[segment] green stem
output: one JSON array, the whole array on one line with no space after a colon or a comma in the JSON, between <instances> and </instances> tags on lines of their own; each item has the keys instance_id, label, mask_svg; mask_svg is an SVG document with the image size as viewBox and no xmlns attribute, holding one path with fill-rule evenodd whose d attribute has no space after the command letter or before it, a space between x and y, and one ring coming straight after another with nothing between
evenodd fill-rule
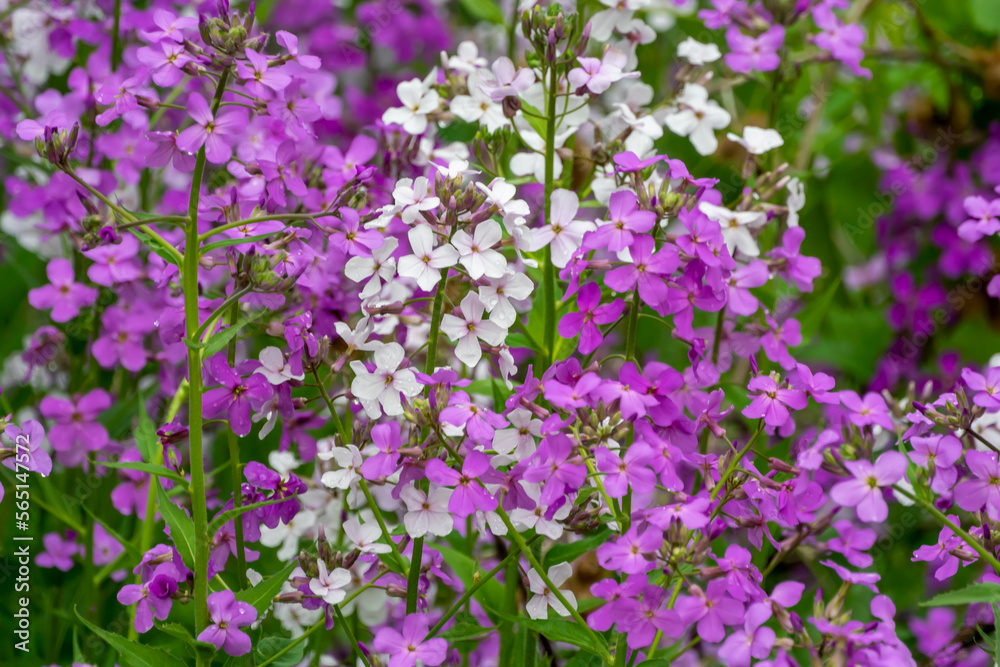
<instances>
[{"instance_id":1,"label":"green stem","mask_svg":"<svg viewBox=\"0 0 1000 667\"><path fill-rule=\"evenodd\" d=\"M243 505L240 465L240 452L238 438L231 426L228 430L228 440L233 491L234 510L239 510ZM238 515L234 520L234 524L237 553L238 577L237 582L240 590L247 588L248 582L246 575L246 562L243 517ZM229 325L234 326L238 320L239 312L239 303L236 299L232 304L229 313ZM231 367L235 367L236 359L236 342L233 338L228 345L228 362Z\"/></svg>"},{"instance_id":2,"label":"green stem","mask_svg":"<svg viewBox=\"0 0 1000 667\"><path fill-rule=\"evenodd\" d=\"M513 547L508 553L496 566L480 578L476 583L469 587L432 628L428 634L428 638L435 636L456 613L461 610L476 592L493 580L496 575L510 563L514 563L515 579L516 584L516 558L520 550L518 547ZM536 535L524 544L530 544L540 538Z\"/></svg>"},{"instance_id":3,"label":"green stem","mask_svg":"<svg viewBox=\"0 0 1000 667\"><path fill-rule=\"evenodd\" d=\"M554 165L556 122L556 95L558 91L558 75L555 63L549 65L549 82L547 94L546 130L544 163L544 210L546 223L551 223L552 206L551 201L554 188ZM551 364L555 357L555 333L556 327L555 316L556 312L555 301L556 270L552 258L551 247L547 247L545 252L543 280L544 324L544 343L547 364Z\"/></svg>"},{"instance_id":4,"label":"green stem","mask_svg":"<svg viewBox=\"0 0 1000 667\"><path fill-rule=\"evenodd\" d=\"M591 638L595 645L601 648L601 657L608 665L613 664L613 659L609 652L603 647L604 641L589 627L576 608L571 605L559 589L551 580L539 561L531 551L526 541L514 527L504 509L501 505L496 511L507 528L508 535L526 557L536 572L556 598L567 610L577 623Z\"/></svg>"},{"instance_id":5,"label":"green stem","mask_svg":"<svg viewBox=\"0 0 1000 667\"><path fill-rule=\"evenodd\" d=\"M195 532L194 569L194 605L196 636L208 626L209 621L207 605L208 587L207 569L209 554L209 537L207 533L207 503L203 448L202 381L202 350L188 345L189 419L192 512ZM200 254L197 223L201 189L206 160L205 147L201 146L197 155L189 199L187 236L183 259L183 291L187 336L191 342L198 342L196 336L199 326L199 292L198 273ZM228 77L228 68L221 75L213 101L213 113L218 110ZM199 667L208 664L206 657L199 652L197 659Z\"/></svg>"},{"instance_id":6,"label":"green stem","mask_svg":"<svg viewBox=\"0 0 1000 667\"><path fill-rule=\"evenodd\" d=\"M384 543L390 546L391 552L401 572L406 572L406 561L401 555L395 542L392 538L379 508L376 504L365 479L359 479L359 485L363 492L381 530L381 538Z\"/></svg>"},{"instance_id":7,"label":"green stem","mask_svg":"<svg viewBox=\"0 0 1000 667\"><path fill-rule=\"evenodd\" d=\"M111 67L113 72L117 71L118 67L121 62L122 54L122 47L120 31L121 0L115 0L114 4L114 8L112 40Z\"/></svg>"},{"instance_id":8,"label":"green stem","mask_svg":"<svg viewBox=\"0 0 1000 667\"><path fill-rule=\"evenodd\" d=\"M910 492L895 485L893 491L911 500L929 512L937 521L951 530L964 541L974 550L993 568L996 573L1000 575L1000 563L994 554L990 553L982 544L963 529L952 521L932 504Z\"/></svg>"},{"instance_id":9,"label":"green stem","mask_svg":"<svg viewBox=\"0 0 1000 667\"><path fill-rule=\"evenodd\" d=\"M406 614L411 614L416 612L419 598L419 582L422 563L423 537L413 539L410 568L407 580Z\"/></svg>"},{"instance_id":10,"label":"green stem","mask_svg":"<svg viewBox=\"0 0 1000 667\"><path fill-rule=\"evenodd\" d=\"M641 310L641 302L638 291L638 286L636 286L630 306L629 318L626 337L626 347L625 356L627 360L635 360L635 351L639 314Z\"/></svg>"}]
</instances>

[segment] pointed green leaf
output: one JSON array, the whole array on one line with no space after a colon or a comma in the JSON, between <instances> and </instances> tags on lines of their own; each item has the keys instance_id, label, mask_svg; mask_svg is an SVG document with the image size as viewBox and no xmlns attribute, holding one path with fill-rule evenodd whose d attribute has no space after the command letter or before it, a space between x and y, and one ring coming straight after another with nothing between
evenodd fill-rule
<instances>
[{"instance_id":1,"label":"pointed green leaf","mask_svg":"<svg viewBox=\"0 0 1000 667\"><path fill-rule=\"evenodd\" d=\"M185 667L185 663L167 651L137 643L119 635L108 632L91 623L82 617L74 606L74 611L78 620L93 633L102 639L118 652L124 663L132 667Z\"/></svg>"},{"instance_id":2,"label":"pointed green leaf","mask_svg":"<svg viewBox=\"0 0 1000 667\"><path fill-rule=\"evenodd\" d=\"M163 489L161 484L156 480L157 489L158 509L169 527L172 539L185 564L190 567L194 565L194 554L196 550L196 536L193 521L180 507L176 505Z\"/></svg>"}]
</instances>

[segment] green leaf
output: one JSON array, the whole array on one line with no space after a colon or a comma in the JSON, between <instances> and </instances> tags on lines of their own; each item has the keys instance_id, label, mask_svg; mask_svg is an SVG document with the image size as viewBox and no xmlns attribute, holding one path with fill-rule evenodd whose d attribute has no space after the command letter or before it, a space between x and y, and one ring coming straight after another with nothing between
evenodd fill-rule
<instances>
[{"instance_id":1,"label":"green leaf","mask_svg":"<svg viewBox=\"0 0 1000 667\"><path fill-rule=\"evenodd\" d=\"M289 638L269 637L260 641L257 647L257 651L260 657L260 662L267 660L278 654L291 644L296 643L290 650L279 658L269 663L269 667L292 667L302 662L305 646L305 642L298 642L294 639Z\"/></svg>"},{"instance_id":2,"label":"green leaf","mask_svg":"<svg viewBox=\"0 0 1000 667\"><path fill-rule=\"evenodd\" d=\"M483 627L475 617L465 612L461 612L455 615L455 623L450 628L439 633L438 636L445 639L450 642L466 641L478 638L485 634L496 630L496 627Z\"/></svg>"},{"instance_id":3,"label":"green leaf","mask_svg":"<svg viewBox=\"0 0 1000 667\"><path fill-rule=\"evenodd\" d=\"M498 4L493 0L460 0L460 3L465 10L476 19L490 22L501 25L505 23L504 17Z\"/></svg>"},{"instance_id":4,"label":"green leaf","mask_svg":"<svg viewBox=\"0 0 1000 667\"><path fill-rule=\"evenodd\" d=\"M169 527L173 541L185 564L193 567L196 539L195 531L192 519L185 514L170 498L163 489L161 484L156 480L157 487L158 509Z\"/></svg>"},{"instance_id":5,"label":"green leaf","mask_svg":"<svg viewBox=\"0 0 1000 667\"><path fill-rule=\"evenodd\" d=\"M224 330L214 335L206 342L203 354L203 358L208 358L225 348L243 327L260 318L268 310L264 309L256 313L250 315Z\"/></svg>"},{"instance_id":6,"label":"green leaf","mask_svg":"<svg viewBox=\"0 0 1000 667\"><path fill-rule=\"evenodd\" d=\"M275 596L280 592L282 587L298 564L295 559L278 572L251 588L236 592L235 596L238 601L246 602L255 607L261 617L271 605Z\"/></svg>"},{"instance_id":7,"label":"green leaf","mask_svg":"<svg viewBox=\"0 0 1000 667\"><path fill-rule=\"evenodd\" d=\"M929 601L920 603L924 606L933 606L931 607L961 605L977 603L986 603L995 604L1000 603L1000 584L992 582L976 583L963 589L941 593Z\"/></svg>"},{"instance_id":8,"label":"green leaf","mask_svg":"<svg viewBox=\"0 0 1000 667\"><path fill-rule=\"evenodd\" d=\"M654 659L644 661L639 663L637 667L670 667L671 661L666 658L652 658Z\"/></svg>"},{"instance_id":9,"label":"green leaf","mask_svg":"<svg viewBox=\"0 0 1000 667\"><path fill-rule=\"evenodd\" d=\"M546 122L544 119L544 114L536 108L522 100L522 109L526 112L522 115L529 124L538 134L544 141L547 131Z\"/></svg>"},{"instance_id":10,"label":"green leaf","mask_svg":"<svg viewBox=\"0 0 1000 667\"><path fill-rule=\"evenodd\" d=\"M132 227L128 230L150 250L162 258L169 263L179 267L180 265L177 261L175 256L169 252L155 239L137 227Z\"/></svg>"},{"instance_id":11,"label":"green leaf","mask_svg":"<svg viewBox=\"0 0 1000 667\"><path fill-rule=\"evenodd\" d=\"M610 531L606 527L593 534L580 540L573 542L553 545L545 555L544 562L547 567L563 562L571 562L580 556L592 550L605 542Z\"/></svg>"},{"instance_id":12,"label":"green leaf","mask_svg":"<svg viewBox=\"0 0 1000 667\"><path fill-rule=\"evenodd\" d=\"M474 583L474 576L478 572L480 576L484 574L473 559L467 555L449 547L441 546L437 548L448 565L462 581L466 587L471 587ZM484 608L496 612L503 609L504 587L494 578L479 588L473 596Z\"/></svg>"},{"instance_id":13,"label":"green leaf","mask_svg":"<svg viewBox=\"0 0 1000 667\"><path fill-rule=\"evenodd\" d=\"M97 465L111 468L138 471L169 479L187 488L190 485L186 479L174 471L162 465L142 462L114 462L98 461Z\"/></svg>"},{"instance_id":14,"label":"green leaf","mask_svg":"<svg viewBox=\"0 0 1000 667\"><path fill-rule=\"evenodd\" d=\"M138 397L138 404L139 422L135 432L135 440L138 448L145 462L151 462L158 443L155 428L147 414L144 403L144 396L140 393Z\"/></svg>"},{"instance_id":15,"label":"green leaf","mask_svg":"<svg viewBox=\"0 0 1000 667\"><path fill-rule=\"evenodd\" d=\"M162 649L152 647L130 641L123 637L106 631L89 622L81 616L78 610L74 606L74 612L78 620L91 631L106 642L119 653L124 663L132 667L185 667L184 662Z\"/></svg>"},{"instance_id":16,"label":"green leaf","mask_svg":"<svg viewBox=\"0 0 1000 667\"><path fill-rule=\"evenodd\" d=\"M528 628L541 634L551 640L566 643L601 654L607 654L609 650L606 644L600 645L595 642L591 634L572 619L534 619L522 617L514 617L504 614L503 618L522 624Z\"/></svg>"},{"instance_id":17,"label":"green leaf","mask_svg":"<svg viewBox=\"0 0 1000 667\"><path fill-rule=\"evenodd\" d=\"M1000 9L997 5L996 0L969 0L969 5L973 16L975 28L991 34L1000 34Z\"/></svg>"},{"instance_id":18,"label":"green leaf","mask_svg":"<svg viewBox=\"0 0 1000 667\"><path fill-rule=\"evenodd\" d=\"M578 652L569 660L565 663L565 667L604 667L604 662L600 657L591 653Z\"/></svg>"},{"instance_id":19,"label":"green leaf","mask_svg":"<svg viewBox=\"0 0 1000 667\"><path fill-rule=\"evenodd\" d=\"M202 254L218 249L237 245L260 242L264 241L270 237L274 236L275 232L257 235L249 237L245 237L235 238L218 241L205 245L202 249Z\"/></svg>"}]
</instances>

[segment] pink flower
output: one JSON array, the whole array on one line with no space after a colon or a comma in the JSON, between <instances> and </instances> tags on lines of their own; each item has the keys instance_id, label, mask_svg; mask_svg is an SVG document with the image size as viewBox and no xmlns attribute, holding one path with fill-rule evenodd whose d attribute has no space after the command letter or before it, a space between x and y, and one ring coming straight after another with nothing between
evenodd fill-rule
<instances>
[{"instance_id":1,"label":"pink flower","mask_svg":"<svg viewBox=\"0 0 1000 667\"><path fill-rule=\"evenodd\" d=\"M726 594L726 581L717 578L709 583L705 592L694 587L694 595L678 599L675 608L685 622L689 624L697 622L697 633L706 642L720 642L725 636L724 625L735 625L744 619L744 605Z\"/></svg>"},{"instance_id":2,"label":"pink flower","mask_svg":"<svg viewBox=\"0 0 1000 667\"><path fill-rule=\"evenodd\" d=\"M994 520L1000 520L1000 466L996 452L966 451L965 462L975 479L968 479L958 484L954 494L955 500L962 509L972 512L978 512L985 507L987 515Z\"/></svg>"},{"instance_id":3,"label":"pink flower","mask_svg":"<svg viewBox=\"0 0 1000 667\"><path fill-rule=\"evenodd\" d=\"M622 73L628 62L628 55L616 49L610 48L605 51L602 58L582 57L577 58L581 66L571 70L568 75L569 83L575 88L585 88L595 94L603 93L614 83L625 78L636 78L641 74L638 72Z\"/></svg>"},{"instance_id":4,"label":"pink flower","mask_svg":"<svg viewBox=\"0 0 1000 667\"><path fill-rule=\"evenodd\" d=\"M797 389L780 388L775 378L769 375L762 375L751 379L748 385L748 391L757 393L750 405L743 409L742 414L749 418L756 419L763 418L766 425L777 428L785 424L790 417L789 408L796 410L804 409L808 403L808 399L805 393Z\"/></svg>"},{"instance_id":5,"label":"pink flower","mask_svg":"<svg viewBox=\"0 0 1000 667\"><path fill-rule=\"evenodd\" d=\"M246 81L245 86L250 92L259 97L264 96L266 87L276 92L280 92L291 83L291 78L282 67L271 68L265 56L251 49L247 48L245 52L249 65L241 61L236 62L237 71L239 76Z\"/></svg>"},{"instance_id":6,"label":"pink flower","mask_svg":"<svg viewBox=\"0 0 1000 667\"><path fill-rule=\"evenodd\" d=\"M51 318L56 322L66 322L77 316L81 309L93 305L98 295L97 289L74 282L74 272L70 262L62 258L55 258L48 263L46 271L50 284L29 291L28 298L31 307L41 310L52 309Z\"/></svg>"},{"instance_id":7,"label":"pink flower","mask_svg":"<svg viewBox=\"0 0 1000 667\"><path fill-rule=\"evenodd\" d=\"M641 574L647 572L655 567L655 562L646 559L646 554L654 553L663 546L663 533L657 529L648 529L640 534L637 527L633 526L628 532L615 540L601 545L597 550L598 563L605 569L622 572L626 574Z\"/></svg>"},{"instance_id":8,"label":"pink flower","mask_svg":"<svg viewBox=\"0 0 1000 667\"><path fill-rule=\"evenodd\" d=\"M176 140L179 149L192 153L197 152L204 144L206 151L207 161L217 164L225 163L232 156L232 148L222 137L240 134L246 126L246 114L241 110L232 110L214 115L203 97L195 92L188 97L187 109L196 123L182 131Z\"/></svg>"},{"instance_id":9,"label":"pink flower","mask_svg":"<svg viewBox=\"0 0 1000 667\"><path fill-rule=\"evenodd\" d=\"M756 38L743 34L739 28L735 26L730 27L726 33L726 39L731 50L724 58L725 62L732 70L742 73L749 73L755 71L765 72L777 69L780 63L780 59L777 52L783 45L785 33L785 28L780 25L775 25Z\"/></svg>"},{"instance_id":10,"label":"pink flower","mask_svg":"<svg viewBox=\"0 0 1000 667\"><path fill-rule=\"evenodd\" d=\"M871 522L884 521L888 516L888 507L883 496L882 488L891 486L903 478L908 461L900 452L890 451L881 455L874 464L867 460L845 461L844 465L855 478L837 483L830 491L830 496L833 501L845 507L855 507L859 520Z\"/></svg>"},{"instance_id":11,"label":"pink flower","mask_svg":"<svg viewBox=\"0 0 1000 667\"><path fill-rule=\"evenodd\" d=\"M391 655L387 667L415 667L418 662L433 667L441 664L447 656L447 641L440 638L428 639L429 622L425 614L408 614L403 621L402 632L386 627L377 631L372 644L376 650Z\"/></svg>"},{"instance_id":12,"label":"pink flower","mask_svg":"<svg viewBox=\"0 0 1000 667\"><path fill-rule=\"evenodd\" d=\"M236 601L234 593L229 589L209 594L207 602L212 624L198 635L198 640L212 644L218 649L222 649L230 656L241 656L249 653L252 647L250 637L239 628L252 624L257 619L257 610L249 603Z\"/></svg>"},{"instance_id":13,"label":"pink flower","mask_svg":"<svg viewBox=\"0 0 1000 667\"><path fill-rule=\"evenodd\" d=\"M609 324L617 320L622 314L625 304L620 298L608 304L600 305L601 297L601 291L597 283L591 282L580 287L577 298L577 305L579 312L565 314L560 321L558 329L560 337L568 339L580 335L579 351L586 356L598 348L603 341L603 337L597 325L602 324Z\"/></svg>"}]
</instances>

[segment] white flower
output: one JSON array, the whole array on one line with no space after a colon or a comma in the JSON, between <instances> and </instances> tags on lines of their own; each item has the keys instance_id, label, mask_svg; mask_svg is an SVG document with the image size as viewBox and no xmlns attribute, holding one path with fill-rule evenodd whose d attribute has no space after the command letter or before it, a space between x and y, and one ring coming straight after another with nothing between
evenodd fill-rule
<instances>
[{"instance_id":1,"label":"white flower","mask_svg":"<svg viewBox=\"0 0 1000 667\"><path fill-rule=\"evenodd\" d=\"M511 157L510 162L511 172L518 176L532 175L537 180L541 182L545 180L545 161L544 156L545 142L520 115L515 120L520 138L533 150L525 152L520 152ZM562 148L566 140L576 132L577 127L570 127L564 131L556 133L555 140L556 149ZM560 179L563 166L557 150L554 157L553 168L554 178ZM565 119L563 124L568 124L569 120Z\"/></svg>"},{"instance_id":2,"label":"white flower","mask_svg":"<svg viewBox=\"0 0 1000 667\"><path fill-rule=\"evenodd\" d=\"M542 420L533 419L533 415L529 410L522 408L516 408L507 415L507 420L511 424L511 428L495 430L492 445L495 451L502 455L509 455L514 452L514 458L520 460L532 454L536 449L535 437L541 437Z\"/></svg>"},{"instance_id":3,"label":"white flower","mask_svg":"<svg viewBox=\"0 0 1000 667\"><path fill-rule=\"evenodd\" d=\"M421 134L426 130L428 123L426 116L438 108L440 100L439 94L419 79L414 79L398 84L397 94L403 106L387 109L384 113L382 119L384 123L401 125L408 134L417 135Z\"/></svg>"},{"instance_id":4,"label":"white flower","mask_svg":"<svg viewBox=\"0 0 1000 667\"><path fill-rule=\"evenodd\" d=\"M422 219L421 212L432 210L440 206L440 198L429 194L429 179L422 176L415 179L404 178L398 181L393 191L394 201L400 217L405 223L411 226L418 217Z\"/></svg>"},{"instance_id":5,"label":"white flower","mask_svg":"<svg viewBox=\"0 0 1000 667\"><path fill-rule=\"evenodd\" d=\"M492 180L489 186L476 182L476 187L485 194L487 202L497 207L503 215L514 214L527 217L531 212L526 201L514 198L516 194L516 186L499 177Z\"/></svg>"},{"instance_id":6,"label":"white flower","mask_svg":"<svg viewBox=\"0 0 1000 667\"><path fill-rule=\"evenodd\" d=\"M737 249L749 257L757 257L760 253L759 248L750 231L763 225L766 221L767 217L765 213L748 211L740 212L733 212L728 209L705 202L701 202L698 209L710 219L719 223L722 229L722 233L730 253Z\"/></svg>"},{"instance_id":7,"label":"white flower","mask_svg":"<svg viewBox=\"0 0 1000 667\"><path fill-rule=\"evenodd\" d=\"M700 66L718 60L721 56L721 52L716 44L703 44L689 37L678 45L677 50L677 55L685 59L693 65Z\"/></svg>"},{"instance_id":8,"label":"white flower","mask_svg":"<svg viewBox=\"0 0 1000 667\"><path fill-rule=\"evenodd\" d=\"M290 365L279 348L274 346L268 346L261 351L259 355L261 366L253 371L255 374L260 373L273 385L278 385L291 380L304 380L304 373L295 374L292 370Z\"/></svg>"},{"instance_id":9,"label":"white flower","mask_svg":"<svg viewBox=\"0 0 1000 667\"><path fill-rule=\"evenodd\" d=\"M525 274L509 270L499 279L490 278L488 285L479 287L479 296L486 309L490 314L490 321L504 328L509 328L514 324L517 318L517 312L509 300L512 299L520 301L528 298L533 290L533 283Z\"/></svg>"},{"instance_id":10,"label":"white flower","mask_svg":"<svg viewBox=\"0 0 1000 667\"><path fill-rule=\"evenodd\" d=\"M504 115L502 105L495 102L478 86L479 76L473 73L468 76L469 95L455 95L450 104L450 110L458 117L467 122L473 123L477 122L485 126L489 132L494 132L503 127L509 125L509 121Z\"/></svg>"},{"instance_id":11,"label":"white flower","mask_svg":"<svg viewBox=\"0 0 1000 667\"><path fill-rule=\"evenodd\" d=\"M311 592L319 596L328 604L334 605L338 604L346 598L344 587L351 583L352 578L350 572L346 569L338 567L331 571L327 570L326 564L322 559L318 559L317 564L319 572L317 577L310 580L309 587Z\"/></svg>"},{"instance_id":12,"label":"white flower","mask_svg":"<svg viewBox=\"0 0 1000 667\"><path fill-rule=\"evenodd\" d=\"M798 213L804 208L806 199L805 200L804 184L796 177L790 180L786 186L789 193L786 199L786 205L788 212L787 223L788 227L795 227L799 226L799 217Z\"/></svg>"},{"instance_id":13,"label":"white flower","mask_svg":"<svg viewBox=\"0 0 1000 667\"><path fill-rule=\"evenodd\" d=\"M502 254L491 248L502 240L502 231L498 222L491 220L486 220L477 226L472 237L464 230L460 230L454 233L451 243L459 253L459 261L466 269L473 280L477 280L484 276L495 278L501 277L506 269L507 263Z\"/></svg>"},{"instance_id":14,"label":"white flower","mask_svg":"<svg viewBox=\"0 0 1000 667\"><path fill-rule=\"evenodd\" d=\"M449 535L454 527L453 517L448 509L448 503L452 493L451 489L440 487L432 487L429 494L425 493L413 485L409 485L400 490L400 496L407 508L407 512L404 516L404 526L411 538L418 538L430 534L442 537Z\"/></svg>"},{"instance_id":15,"label":"white flower","mask_svg":"<svg viewBox=\"0 0 1000 667\"><path fill-rule=\"evenodd\" d=\"M294 453L287 451L283 452L275 450L269 453L268 458L268 465L279 474L283 480L288 480L292 472L301 465L301 461L298 460Z\"/></svg>"},{"instance_id":16,"label":"white flower","mask_svg":"<svg viewBox=\"0 0 1000 667\"><path fill-rule=\"evenodd\" d=\"M456 249L448 243L436 248L434 246L434 234L430 226L421 224L409 229L408 236L410 246L413 254L402 257L398 263L398 275L410 278L416 281L421 290L430 291L441 280L441 269L454 266L458 260L459 255Z\"/></svg>"},{"instance_id":17,"label":"white flower","mask_svg":"<svg viewBox=\"0 0 1000 667\"><path fill-rule=\"evenodd\" d=\"M371 257L355 256L348 260L344 268L345 275L356 282L367 281L359 296L363 299L367 299L378 294L382 287L382 280L388 281L392 279L396 272L396 262L392 255L397 248L398 242L396 238L391 236L386 238L381 248L373 251Z\"/></svg>"},{"instance_id":18,"label":"white flower","mask_svg":"<svg viewBox=\"0 0 1000 667\"><path fill-rule=\"evenodd\" d=\"M299 539L313 532L317 524L317 514L311 510L302 510L295 515L289 523L280 523L273 529L264 525L260 526L261 534L260 543L265 546L272 547L281 546L276 555L282 561L288 561L299 554Z\"/></svg>"},{"instance_id":19,"label":"white flower","mask_svg":"<svg viewBox=\"0 0 1000 667\"><path fill-rule=\"evenodd\" d=\"M486 67L488 63L487 59L479 56L478 48L475 42L466 40L460 43L456 50L456 55L449 58L446 63L447 67L452 70L470 73L481 67Z\"/></svg>"},{"instance_id":20,"label":"white flower","mask_svg":"<svg viewBox=\"0 0 1000 667\"><path fill-rule=\"evenodd\" d=\"M745 126L743 132L743 136L741 137L733 133L728 133L727 138L732 141L741 145L750 153L755 155L759 155L783 145L783 139L777 131L772 129L767 129L751 126Z\"/></svg>"},{"instance_id":21,"label":"white flower","mask_svg":"<svg viewBox=\"0 0 1000 667\"><path fill-rule=\"evenodd\" d=\"M550 245L553 264L559 268L564 268L582 244L582 239L586 232L596 230L596 223L574 219L579 207L579 199L575 192L563 189L557 189L552 193L551 204L551 220L549 224L535 231L533 249L539 249Z\"/></svg>"},{"instance_id":22,"label":"white flower","mask_svg":"<svg viewBox=\"0 0 1000 667\"><path fill-rule=\"evenodd\" d=\"M421 393L421 385L417 382L414 372L409 369L398 369L405 355L403 347L395 342L381 345L374 353L376 368L375 372L368 372L364 364L358 360L352 361L350 365L356 375L351 385L351 391L360 401L370 419L377 419L384 412L388 416L397 416L403 413L400 394L410 398Z\"/></svg>"},{"instance_id":23,"label":"white flower","mask_svg":"<svg viewBox=\"0 0 1000 667\"><path fill-rule=\"evenodd\" d=\"M391 552L391 548L389 545L379 541L382 534L380 526L376 523L361 524L357 518L351 518L344 522L343 527L345 534L362 553L370 553L375 554Z\"/></svg>"},{"instance_id":24,"label":"white flower","mask_svg":"<svg viewBox=\"0 0 1000 667\"><path fill-rule=\"evenodd\" d=\"M596 13L591 19L591 30L590 35L591 39L597 42L607 42L616 29L623 33L630 32L629 27L635 11L650 4L650 0L599 0L602 4L609 8Z\"/></svg>"},{"instance_id":25,"label":"white flower","mask_svg":"<svg viewBox=\"0 0 1000 667\"><path fill-rule=\"evenodd\" d=\"M659 139L663 134L663 130L652 115L638 116L634 113L631 107L626 103L619 103L617 106L619 110L619 115L626 124L633 129L633 134L637 132L651 139Z\"/></svg>"},{"instance_id":26,"label":"white flower","mask_svg":"<svg viewBox=\"0 0 1000 667\"><path fill-rule=\"evenodd\" d=\"M444 178L451 180L463 176L481 173L477 170L469 169L469 164L468 160L456 157L449 160L446 167L436 162L430 162Z\"/></svg>"},{"instance_id":27,"label":"white flower","mask_svg":"<svg viewBox=\"0 0 1000 667\"><path fill-rule=\"evenodd\" d=\"M339 468L323 473L320 482L328 488L345 490L351 487L360 477L359 470L364 460L358 448L352 444L316 454L320 459L326 461L333 459Z\"/></svg>"},{"instance_id":28,"label":"white flower","mask_svg":"<svg viewBox=\"0 0 1000 667\"><path fill-rule=\"evenodd\" d=\"M476 292L469 292L460 304L462 319L450 313L443 316L440 328L453 342L457 341L455 355L469 367L473 367L480 361L482 354L479 340L495 346L503 343L507 334L507 330L492 322L482 320L485 308Z\"/></svg>"},{"instance_id":29,"label":"white flower","mask_svg":"<svg viewBox=\"0 0 1000 667\"><path fill-rule=\"evenodd\" d=\"M551 521L545 518L547 507L539 503L542 488L536 484L522 483L522 487L530 498L535 501L535 509L517 508L511 511L510 516L511 522L519 531L523 531L534 528L536 532L554 540L560 539L563 532L563 526L560 522L568 516L571 508L569 503L565 503L556 511Z\"/></svg>"},{"instance_id":30,"label":"white flower","mask_svg":"<svg viewBox=\"0 0 1000 667\"><path fill-rule=\"evenodd\" d=\"M719 144L713 131L728 126L731 120L730 114L713 100L708 99L708 91L703 86L688 83L664 120L667 127L676 134L689 137L697 152L702 155L712 155Z\"/></svg>"},{"instance_id":31,"label":"white flower","mask_svg":"<svg viewBox=\"0 0 1000 667\"><path fill-rule=\"evenodd\" d=\"M553 591L549 589L539 574L533 568L528 572L529 588L534 595L525 607L530 618L541 619L547 618L549 606L561 616L569 616L570 612L558 599ZM572 573L572 566L568 563L564 562L556 565L548 570L548 578L557 588L569 578ZM577 608L575 596L570 590L559 589L559 591L570 605L575 609Z\"/></svg>"}]
</instances>

